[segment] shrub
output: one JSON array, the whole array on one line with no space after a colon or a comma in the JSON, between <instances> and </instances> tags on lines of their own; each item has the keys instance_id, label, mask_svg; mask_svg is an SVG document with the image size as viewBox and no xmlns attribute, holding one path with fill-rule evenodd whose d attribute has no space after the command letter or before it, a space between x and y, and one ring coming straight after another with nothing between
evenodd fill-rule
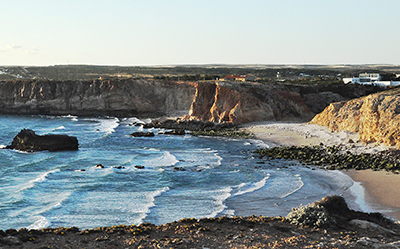
<instances>
[{"instance_id":1,"label":"shrub","mask_svg":"<svg viewBox=\"0 0 400 249\"><path fill-rule=\"evenodd\" d=\"M328 214L323 206L319 205L315 205L311 204L312 205L302 206L298 208L293 208L291 212L287 215L286 219L287 219L293 224L302 226L321 227L329 225L333 223L334 223L334 221Z\"/></svg>"}]
</instances>

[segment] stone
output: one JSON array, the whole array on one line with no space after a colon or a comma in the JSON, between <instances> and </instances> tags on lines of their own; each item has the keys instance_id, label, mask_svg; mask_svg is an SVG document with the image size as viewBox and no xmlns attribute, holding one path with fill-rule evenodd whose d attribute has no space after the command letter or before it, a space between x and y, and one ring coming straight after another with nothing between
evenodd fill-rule
<instances>
[{"instance_id":1,"label":"stone","mask_svg":"<svg viewBox=\"0 0 400 249\"><path fill-rule=\"evenodd\" d=\"M185 135L185 130L183 129L175 129L171 131L167 131L163 133L166 135Z\"/></svg>"},{"instance_id":2,"label":"stone","mask_svg":"<svg viewBox=\"0 0 400 249\"><path fill-rule=\"evenodd\" d=\"M103 169L105 167L101 164L98 164L94 166L97 168Z\"/></svg>"},{"instance_id":3,"label":"stone","mask_svg":"<svg viewBox=\"0 0 400 249\"><path fill-rule=\"evenodd\" d=\"M136 137L153 137L156 135L152 132L132 132L134 133L130 134L131 136Z\"/></svg>"},{"instance_id":4,"label":"stone","mask_svg":"<svg viewBox=\"0 0 400 249\"><path fill-rule=\"evenodd\" d=\"M22 242L18 237L12 236L8 236L1 238L0 241L4 244L11 246L20 245L22 244Z\"/></svg>"},{"instance_id":5,"label":"stone","mask_svg":"<svg viewBox=\"0 0 400 249\"><path fill-rule=\"evenodd\" d=\"M22 129L14 138L10 146L6 146L6 149L13 149L30 152L47 150L50 151L78 150L79 145L76 137L65 135L37 135L33 130L27 129Z\"/></svg>"},{"instance_id":6,"label":"stone","mask_svg":"<svg viewBox=\"0 0 400 249\"><path fill-rule=\"evenodd\" d=\"M374 223L365 220L361 220L355 219L349 222L350 225L353 225L363 229L370 230L371 232L375 232L381 234L385 234L383 233L395 235L396 233L393 231L385 228Z\"/></svg>"}]
</instances>

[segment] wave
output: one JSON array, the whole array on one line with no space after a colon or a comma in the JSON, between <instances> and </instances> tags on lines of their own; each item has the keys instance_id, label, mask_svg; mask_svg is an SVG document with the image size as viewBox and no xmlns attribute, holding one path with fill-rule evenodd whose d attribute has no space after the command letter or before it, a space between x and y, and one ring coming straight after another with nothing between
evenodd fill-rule
<instances>
[{"instance_id":1,"label":"wave","mask_svg":"<svg viewBox=\"0 0 400 249\"><path fill-rule=\"evenodd\" d=\"M45 181L47 176L52 173L54 173L58 171L60 171L60 169L55 169L50 171L40 174L37 178L31 180L24 184L22 188L18 192L23 191L34 187L35 183Z\"/></svg>"},{"instance_id":2,"label":"wave","mask_svg":"<svg viewBox=\"0 0 400 249\"><path fill-rule=\"evenodd\" d=\"M304 185L304 182L302 180L301 175L297 174L294 176L297 177L298 182L300 183L298 187L281 196L280 198L285 198L295 193L301 189Z\"/></svg>"},{"instance_id":3,"label":"wave","mask_svg":"<svg viewBox=\"0 0 400 249\"><path fill-rule=\"evenodd\" d=\"M176 157L169 152L168 151L164 151L161 156L146 160L144 160L146 166L173 166L179 162ZM156 149L155 151L157 151Z\"/></svg>"},{"instance_id":4,"label":"wave","mask_svg":"<svg viewBox=\"0 0 400 249\"><path fill-rule=\"evenodd\" d=\"M264 141L256 139L248 139L250 140L247 140L251 142L248 144L253 144L257 146L258 147L265 148L269 148L273 147L273 144L272 143L268 143Z\"/></svg>"},{"instance_id":5,"label":"wave","mask_svg":"<svg viewBox=\"0 0 400 249\"><path fill-rule=\"evenodd\" d=\"M226 199L228 199L231 195L232 188L231 187L227 187L216 191L212 191L214 192L213 198L215 199L215 206L213 209L211 215L210 213L210 217L215 217L226 209L227 207L224 203Z\"/></svg>"},{"instance_id":6,"label":"wave","mask_svg":"<svg viewBox=\"0 0 400 249\"><path fill-rule=\"evenodd\" d=\"M78 117L77 116L69 115L64 115L60 117L65 118L71 119L71 121L76 121L74 122L78 121Z\"/></svg>"},{"instance_id":7,"label":"wave","mask_svg":"<svg viewBox=\"0 0 400 249\"><path fill-rule=\"evenodd\" d=\"M62 130L65 129L65 126L60 126L52 130L54 131L58 130Z\"/></svg>"},{"instance_id":8,"label":"wave","mask_svg":"<svg viewBox=\"0 0 400 249\"><path fill-rule=\"evenodd\" d=\"M32 222L34 223L30 225L26 228L29 229L39 229L44 228L50 226L50 224L51 224L49 220L48 220L43 216L35 216L37 217L32 217L36 219L36 221Z\"/></svg>"},{"instance_id":9,"label":"wave","mask_svg":"<svg viewBox=\"0 0 400 249\"><path fill-rule=\"evenodd\" d=\"M168 187L164 187L160 189L149 193L147 197L148 197L150 201L149 201L148 205L143 208L143 212L140 219L141 220L136 223L143 223L144 220L150 212L152 207L155 207L155 198L170 190L170 188Z\"/></svg>"},{"instance_id":10,"label":"wave","mask_svg":"<svg viewBox=\"0 0 400 249\"><path fill-rule=\"evenodd\" d=\"M145 124L145 122L135 117L132 117L128 118L124 118L123 117L122 122L127 123L127 125L138 124Z\"/></svg>"},{"instance_id":11,"label":"wave","mask_svg":"<svg viewBox=\"0 0 400 249\"><path fill-rule=\"evenodd\" d=\"M261 180L257 182L253 183L243 183L237 186L239 190L238 191L238 192L233 195L236 196L237 196L253 192L265 186L267 181L270 177L269 173L268 176L265 177Z\"/></svg>"},{"instance_id":12,"label":"wave","mask_svg":"<svg viewBox=\"0 0 400 249\"><path fill-rule=\"evenodd\" d=\"M6 145L0 145L0 149L2 149L6 148Z\"/></svg>"},{"instance_id":13,"label":"wave","mask_svg":"<svg viewBox=\"0 0 400 249\"><path fill-rule=\"evenodd\" d=\"M109 135L115 132L115 130L119 125L119 119L117 118L110 118L108 119L98 119L98 120L100 123L97 129L101 132L103 132L107 134L105 135Z\"/></svg>"}]
</instances>

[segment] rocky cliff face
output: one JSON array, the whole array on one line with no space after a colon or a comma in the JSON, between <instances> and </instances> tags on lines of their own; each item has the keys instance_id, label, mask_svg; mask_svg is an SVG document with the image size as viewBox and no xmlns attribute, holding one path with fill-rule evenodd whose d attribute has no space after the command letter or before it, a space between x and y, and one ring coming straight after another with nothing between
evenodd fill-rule
<instances>
[{"instance_id":1,"label":"rocky cliff face","mask_svg":"<svg viewBox=\"0 0 400 249\"><path fill-rule=\"evenodd\" d=\"M41 114L62 115L66 114L77 115L141 115L146 114L161 115L171 111L180 110L189 110L195 92L194 83L159 82L150 80L136 80L130 79L128 80L62 81L30 80L31 81L8 81L0 82L0 113L25 114Z\"/></svg>"},{"instance_id":2,"label":"rocky cliff face","mask_svg":"<svg viewBox=\"0 0 400 249\"><path fill-rule=\"evenodd\" d=\"M398 128L400 123L400 88L391 90L348 101L333 103L326 108L323 112L317 115L312 119L311 123L327 126L333 131L340 131L345 130L359 133L360 140L367 142L376 142L388 145L400 147L400 132Z\"/></svg>"},{"instance_id":3,"label":"rocky cliff face","mask_svg":"<svg viewBox=\"0 0 400 249\"><path fill-rule=\"evenodd\" d=\"M188 119L218 122L229 122L239 124L250 122L265 120L309 120L314 115L304 103L302 98L298 92L291 91L282 86L272 85L265 85L256 83L218 82L216 83L197 83L196 88L196 94L193 101Z\"/></svg>"}]
</instances>

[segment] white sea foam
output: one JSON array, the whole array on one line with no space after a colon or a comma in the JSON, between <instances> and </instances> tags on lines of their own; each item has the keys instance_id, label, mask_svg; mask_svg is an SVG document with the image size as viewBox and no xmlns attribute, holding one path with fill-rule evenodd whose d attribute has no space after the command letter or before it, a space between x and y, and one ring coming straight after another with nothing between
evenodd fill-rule
<instances>
[{"instance_id":1,"label":"white sea foam","mask_svg":"<svg viewBox=\"0 0 400 249\"><path fill-rule=\"evenodd\" d=\"M285 198L295 193L301 189L304 185L304 182L302 180L301 175L297 174L294 176L297 178L297 182L299 183L297 187L296 187L292 190L285 194L280 197L281 198Z\"/></svg>"},{"instance_id":2,"label":"white sea foam","mask_svg":"<svg viewBox=\"0 0 400 249\"><path fill-rule=\"evenodd\" d=\"M128 125L134 124L135 123L144 124L145 122L135 117L130 117L132 118L125 118L122 120L124 123L128 123Z\"/></svg>"},{"instance_id":3,"label":"white sea foam","mask_svg":"<svg viewBox=\"0 0 400 249\"><path fill-rule=\"evenodd\" d=\"M265 177L261 180L257 182L253 183L243 183L237 186L238 190L239 191L235 193L234 196L237 196L252 192L256 191L256 190L260 189L265 186L268 179L269 179L270 175L268 174L269 175Z\"/></svg>"},{"instance_id":4,"label":"white sea foam","mask_svg":"<svg viewBox=\"0 0 400 249\"><path fill-rule=\"evenodd\" d=\"M354 195L356 197L354 202L356 203L363 212L372 212L371 208L366 204L365 195L365 191L360 182L358 182L354 181L354 183L350 188L350 190Z\"/></svg>"},{"instance_id":5,"label":"white sea foam","mask_svg":"<svg viewBox=\"0 0 400 249\"><path fill-rule=\"evenodd\" d=\"M231 195L232 188L231 187L227 187L216 191L212 191L213 197L215 200L214 206L211 215L210 213L210 217L215 217L220 213L224 211L227 207L224 203L226 199L228 199Z\"/></svg>"},{"instance_id":6,"label":"white sea foam","mask_svg":"<svg viewBox=\"0 0 400 249\"><path fill-rule=\"evenodd\" d=\"M0 149L2 149L6 148L6 145L0 145Z\"/></svg>"},{"instance_id":7,"label":"white sea foam","mask_svg":"<svg viewBox=\"0 0 400 249\"><path fill-rule=\"evenodd\" d=\"M216 153L214 154L217 159L217 164L218 166L222 164L223 158L220 156L218 155L220 154Z\"/></svg>"},{"instance_id":8,"label":"white sea foam","mask_svg":"<svg viewBox=\"0 0 400 249\"><path fill-rule=\"evenodd\" d=\"M168 151L164 151L160 156L146 160L144 160L145 165L148 166L173 166L179 162L176 157L169 152Z\"/></svg>"},{"instance_id":9,"label":"white sea foam","mask_svg":"<svg viewBox=\"0 0 400 249\"><path fill-rule=\"evenodd\" d=\"M32 224L27 227L27 229L39 229L47 227L51 224L49 220L48 220L43 216L37 216L32 218L36 219L35 220Z\"/></svg>"},{"instance_id":10,"label":"white sea foam","mask_svg":"<svg viewBox=\"0 0 400 249\"><path fill-rule=\"evenodd\" d=\"M47 172L45 172L39 175L35 178L31 180L30 180L24 184L23 185L21 189L18 191L23 191L30 188L34 187L35 183L45 181L46 178L49 174L54 173L61 170L57 169L55 169Z\"/></svg>"},{"instance_id":11,"label":"white sea foam","mask_svg":"<svg viewBox=\"0 0 400 249\"><path fill-rule=\"evenodd\" d=\"M100 123L97 128L100 132L104 132L107 135L114 133L116 128L119 126L119 119L117 118L110 118L108 119L98 119L98 120Z\"/></svg>"},{"instance_id":12,"label":"white sea foam","mask_svg":"<svg viewBox=\"0 0 400 249\"><path fill-rule=\"evenodd\" d=\"M54 129L53 130L53 131L65 129L65 126L60 126Z\"/></svg>"},{"instance_id":13,"label":"white sea foam","mask_svg":"<svg viewBox=\"0 0 400 249\"><path fill-rule=\"evenodd\" d=\"M170 190L170 188L168 187L164 187L160 189L149 193L147 196L149 200L148 204L145 206L144 207L144 211L141 220L137 223L142 223L143 221L150 212L150 209L155 206L155 198Z\"/></svg>"},{"instance_id":14,"label":"white sea foam","mask_svg":"<svg viewBox=\"0 0 400 249\"><path fill-rule=\"evenodd\" d=\"M63 118L67 118L72 119L70 120L75 122L78 121L78 117L77 116L69 115L60 116Z\"/></svg>"}]
</instances>

